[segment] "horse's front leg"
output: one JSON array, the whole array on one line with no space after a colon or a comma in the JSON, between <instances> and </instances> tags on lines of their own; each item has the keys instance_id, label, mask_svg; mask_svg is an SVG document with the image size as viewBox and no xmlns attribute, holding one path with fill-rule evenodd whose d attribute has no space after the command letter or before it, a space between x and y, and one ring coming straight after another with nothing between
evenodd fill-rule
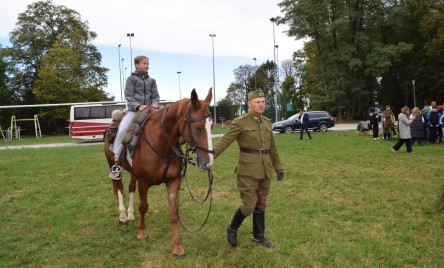
<instances>
[{"instance_id":1,"label":"horse's front leg","mask_svg":"<svg viewBox=\"0 0 444 268\"><path fill-rule=\"evenodd\" d=\"M113 180L113 185L114 189L117 194L119 205L118 209L119 211L119 223L122 224L126 224L127 220L126 210L124 205L123 186L122 180Z\"/></svg>"},{"instance_id":2,"label":"horse's front leg","mask_svg":"<svg viewBox=\"0 0 444 268\"><path fill-rule=\"evenodd\" d=\"M138 181L139 202L139 211L140 217L138 227L138 233L137 238L140 239L145 239L147 236L146 232L145 219L145 215L148 210L148 202L147 200L148 184L144 181L140 179Z\"/></svg>"},{"instance_id":3,"label":"horse's front leg","mask_svg":"<svg viewBox=\"0 0 444 268\"><path fill-rule=\"evenodd\" d=\"M175 256L180 257L185 255L185 250L181 247L181 243L179 237L178 214L177 201L178 193L180 185L180 181L178 178L173 180L168 181L167 186L168 195L169 211L168 211L170 219L172 226L172 232L173 254Z\"/></svg>"},{"instance_id":4,"label":"horse's front leg","mask_svg":"<svg viewBox=\"0 0 444 268\"><path fill-rule=\"evenodd\" d=\"M129 187L129 200L128 211L128 215L127 219L130 221L134 221L135 220L134 213L134 195L135 193L137 180L136 179L133 175L131 175Z\"/></svg>"}]
</instances>

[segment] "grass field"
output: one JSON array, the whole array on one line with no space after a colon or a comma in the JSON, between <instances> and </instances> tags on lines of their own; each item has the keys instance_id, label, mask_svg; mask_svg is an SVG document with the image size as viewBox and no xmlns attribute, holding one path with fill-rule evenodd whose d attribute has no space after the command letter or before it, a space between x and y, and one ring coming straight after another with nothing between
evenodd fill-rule
<instances>
[{"instance_id":1,"label":"grass field","mask_svg":"<svg viewBox=\"0 0 444 268\"><path fill-rule=\"evenodd\" d=\"M233 173L237 158L238 147L235 143L215 161L212 209L208 222L200 232L189 233L180 227L182 244L188 255L183 260L172 257L171 228L167 214L167 199L165 186L152 187L148 195L150 207L147 215L148 239L141 241L136 239L137 221L121 227L118 223L117 201L113 196L111 183L107 177L108 169L104 160L102 145L52 148L8 150L0 150L0 204L2 212L0 216L0 267L444 267L444 215L435 211L436 202L444 187L442 161L444 145L413 147L413 154L407 154L404 147L395 155L388 150L394 142L374 141L369 137L358 136L355 131L338 131L323 133L313 133L313 140L299 141L296 134L275 135L285 172L285 179L278 183L274 177L266 215L267 237L278 245L275 250L267 250L251 242L251 217L247 218L239 230L239 245L233 250L226 241L226 227L240 202ZM194 229L200 226L208 209L209 202L200 205L189 202L188 192L185 186L181 192L181 212L187 228ZM187 176L190 180L190 187L202 199L206 184L207 174L190 167ZM126 173L124 180L129 181Z\"/></svg>"},{"instance_id":2,"label":"grass field","mask_svg":"<svg viewBox=\"0 0 444 268\"><path fill-rule=\"evenodd\" d=\"M44 136L37 138L31 135L22 136L20 140L10 140L5 142L0 135L0 147L15 146L42 144L66 143L78 142L79 143L86 143L99 141L101 140L86 140L74 139L67 135L53 136ZM212 134L220 134L224 133L229 128L226 126L223 128L219 125L213 129Z\"/></svg>"}]
</instances>

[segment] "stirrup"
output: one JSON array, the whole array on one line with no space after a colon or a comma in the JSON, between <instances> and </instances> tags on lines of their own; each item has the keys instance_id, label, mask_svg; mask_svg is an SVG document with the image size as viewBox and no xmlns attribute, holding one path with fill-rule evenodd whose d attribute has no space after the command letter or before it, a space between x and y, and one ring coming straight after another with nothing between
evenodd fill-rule
<instances>
[{"instance_id":1,"label":"stirrup","mask_svg":"<svg viewBox=\"0 0 444 268\"><path fill-rule=\"evenodd\" d=\"M110 178L114 180L120 180L121 167L117 164L115 164L110 168L109 177Z\"/></svg>"}]
</instances>

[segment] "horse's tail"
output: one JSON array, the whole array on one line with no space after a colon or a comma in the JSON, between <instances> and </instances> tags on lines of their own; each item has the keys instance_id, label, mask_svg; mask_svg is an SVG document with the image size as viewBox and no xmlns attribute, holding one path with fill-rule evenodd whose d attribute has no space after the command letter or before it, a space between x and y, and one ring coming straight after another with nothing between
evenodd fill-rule
<instances>
[{"instance_id":1,"label":"horse's tail","mask_svg":"<svg viewBox=\"0 0 444 268\"><path fill-rule=\"evenodd\" d=\"M443 193L442 193L440 198L437 203L436 210L439 212L443 212L444 210L444 190Z\"/></svg>"}]
</instances>

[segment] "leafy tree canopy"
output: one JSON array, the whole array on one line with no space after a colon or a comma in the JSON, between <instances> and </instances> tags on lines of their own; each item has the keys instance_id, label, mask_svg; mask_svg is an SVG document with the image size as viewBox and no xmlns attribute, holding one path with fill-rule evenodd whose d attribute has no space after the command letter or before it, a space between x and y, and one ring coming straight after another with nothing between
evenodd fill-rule
<instances>
[{"instance_id":1,"label":"leafy tree canopy","mask_svg":"<svg viewBox=\"0 0 444 268\"><path fill-rule=\"evenodd\" d=\"M34 2L27 6L26 10L18 15L16 26L10 34L11 47L4 49L2 55L8 67L5 74L10 78L9 86L15 100L22 104L77 102L113 100L103 91L107 84L107 68L101 67L101 55L92 42L97 36L95 32L90 31L88 23L81 20L80 14L74 10L61 6L54 5L51 0ZM47 110L44 115L55 120L67 120L67 107L64 113L57 112L52 115L51 111L61 110L56 108ZM30 111L31 114L37 111Z\"/></svg>"}]
</instances>

